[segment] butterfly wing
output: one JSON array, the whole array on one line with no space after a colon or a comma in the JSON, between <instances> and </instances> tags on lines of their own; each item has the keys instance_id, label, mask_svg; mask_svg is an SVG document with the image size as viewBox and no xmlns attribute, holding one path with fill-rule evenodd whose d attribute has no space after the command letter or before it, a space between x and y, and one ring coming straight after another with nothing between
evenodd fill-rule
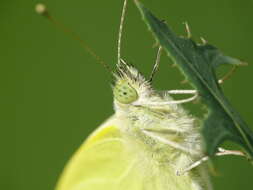
<instances>
[{"instance_id":1,"label":"butterfly wing","mask_svg":"<svg viewBox=\"0 0 253 190\"><path fill-rule=\"evenodd\" d=\"M127 124L128 122L113 116L93 133L84 143L74 155L64 170L57 186L56 190L198 190L202 189L199 185L194 183L193 177L188 175L184 176L176 176L175 171L170 164L162 165L153 162L151 157L146 156L145 152L141 148L135 147L131 150L131 143L124 138L120 127Z\"/></svg>"},{"instance_id":2,"label":"butterfly wing","mask_svg":"<svg viewBox=\"0 0 253 190\"><path fill-rule=\"evenodd\" d=\"M125 189L129 188L133 190L137 189L141 189L138 181L139 177L137 172L134 169L134 157L126 153L125 143L122 138L121 133L119 129L119 122L114 122L115 118L114 116L106 122L106 123L93 133L79 149L74 155L68 164L63 173L60 179L56 189L59 190L106 190L104 189L112 190ZM128 180L124 180L126 177Z\"/></svg>"}]
</instances>

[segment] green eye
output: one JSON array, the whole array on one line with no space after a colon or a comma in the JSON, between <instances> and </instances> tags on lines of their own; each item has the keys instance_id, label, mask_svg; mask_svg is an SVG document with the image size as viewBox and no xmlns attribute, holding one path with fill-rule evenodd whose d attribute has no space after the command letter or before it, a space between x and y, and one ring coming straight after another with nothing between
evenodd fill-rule
<instances>
[{"instance_id":1,"label":"green eye","mask_svg":"<svg viewBox=\"0 0 253 190\"><path fill-rule=\"evenodd\" d=\"M114 90L113 89L114 96L120 103L124 104L128 104L133 102L138 99L138 95L136 91L128 82L124 81L122 81L115 85Z\"/></svg>"}]
</instances>

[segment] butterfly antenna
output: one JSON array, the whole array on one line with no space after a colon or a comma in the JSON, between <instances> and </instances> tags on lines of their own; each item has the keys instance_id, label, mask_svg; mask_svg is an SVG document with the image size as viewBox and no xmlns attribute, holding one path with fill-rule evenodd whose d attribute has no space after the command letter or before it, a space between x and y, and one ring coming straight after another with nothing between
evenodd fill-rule
<instances>
[{"instance_id":1,"label":"butterfly antenna","mask_svg":"<svg viewBox=\"0 0 253 190\"><path fill-rule=\"evenodd\" d=\"M73 39L79 41L81 45L84 49L87 52L99 62L97 63L99 63L110 72L112 71L110 67L96 54L95 53L76 33L71 30L61 23L57 21L54 17L52 17L47 8L44 4L37 4L35 8L35 11L39 14L45 17L46 18L57 27L61 29L62 31L68 35Z\"/></svg>"},{"instance_id":2,"label":"butterfly antenna","mask_svg":"<svg viewBox=\"0 0 253 190\"><path fill-rule=\"evenodd\" d=\"M153 79L159 68L160 60L162 51L162 47L160 46L159 46L157 54L156 61L151 73L149 81L150 83L154 80Z\"/></svg>"},{"instance_id":3,"label":"butterfly antenna","mask_svg":"<svg viewBox=\"0 0 253 190\"><path fill-rule=\"evenodd\" d=\"M118 40L117 56L117 65L119 66L121 63L121 46L122 34L123 28L125 17L127 6L127 1L129 0L124 0L124 4L123 5L121 17L119 29Z\"/></svg>"}]
</instances>

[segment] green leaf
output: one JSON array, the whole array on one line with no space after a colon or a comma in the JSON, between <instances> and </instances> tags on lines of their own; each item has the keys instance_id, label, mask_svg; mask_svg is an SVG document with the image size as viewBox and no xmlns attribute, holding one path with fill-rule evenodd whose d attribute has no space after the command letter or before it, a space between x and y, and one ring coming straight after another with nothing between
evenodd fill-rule
<instances>
[{"instance_id":1,"label":"green leaf","mask_svg":"<svg viewBox=\"0 0 253 190\"><path fill-rule=\"evenodd\" d=\"M217 151L217 147L226 140L230 140L239 144L244 147L252 159L253 155L253 133L237 112L232 107L223 93L217 81L215 70L220 64L227 64L238 65L243 64L237 59L224 55L215 47L209 44L202 44L202 45L195 43L192 39L176 36L164 22L158 19L138 1L134 0L141 13L147 25L154 35L156 40L157 40L169 56L178 66L192 86L197 89L201 97L202 101L208 108L208 113L203 122L203 134L206 144L206 148L207 154L212 155Z\"/></svg>"}]
</instances>

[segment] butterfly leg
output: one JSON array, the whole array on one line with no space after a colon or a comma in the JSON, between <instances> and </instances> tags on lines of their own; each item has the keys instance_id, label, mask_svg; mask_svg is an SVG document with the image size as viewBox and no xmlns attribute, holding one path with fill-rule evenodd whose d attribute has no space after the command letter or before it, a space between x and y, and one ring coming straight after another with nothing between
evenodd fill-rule
<instances>
[{"instance_id":1,"label":"butterfly leg","mask_svg":"<svg viewBox=\"0 0 253 190\"><path fill-rule=\"evenodd\" d=\"M166 92L169 94L197 94L197 91L195 90L170 90Z\"/></svg>"},{"instance_id":2,"label":"butterfly leg","mask_svg":"<svg viewBox=\"0 0 253 190\"><path fill-rule=\"evenodd\" d=\"M168 103L175 104L187 103L195 100L196 98L197 100L198 94L197 90L170 90L166 92L169 94L181 94L179 95L186 94L193 94L193 96L192 97L180 100L169 101Z\"/></svg>"},{"instance_id":3,"label":"butterfly leg","mask_svg":"<svg viewBox=\"0 0 253 190\"><path fill-rule=\"evenodd\" d=\"M142 129L142 132L146 135L163 143L166 144L171 147L181 151L187 154L196 154L194 155L198 154L198 152L193 150L191 150L188 148L183 146L179 143L175 142L163 137L160 134L159 136L159 131L155 132L156 131L151 131L147 129Z\"/></svg>"},{"instance_id":4,"label":"butterfly leg","mask_svg":"<svg viewBox=\"0 0 253 190\"><path fill-rule=\"evenodd\" d=\"M161 102L139 102L132 105L140 105L144 106L142 105L151 106L159 106L173 104L178 104L187 103L193 101L199 97L197 96L199 96L197 91L195 90L171 90L166 92L169 94L195 94L192 97L180 100L172 100Z\"/></svg>"},{"instance_id":5,"label":"butterfly leg","mask_svg":"<svg viewBox=\"0 0 253 190\"><path fill-rule=\"evenodd\" d=\"M183 170L181 171L176 171L176 173L178 176L182 175L191 170L194 168L195 168L204 162L208 160L209 160L209 156L205 156L193 163L189 166ZM218 151L215 155L215 156L219 156L232 155L241 156L246 157L246 156L243 152L235 150L228 150L220 147L219 146Z\"/></svg>"}]
</instances>

